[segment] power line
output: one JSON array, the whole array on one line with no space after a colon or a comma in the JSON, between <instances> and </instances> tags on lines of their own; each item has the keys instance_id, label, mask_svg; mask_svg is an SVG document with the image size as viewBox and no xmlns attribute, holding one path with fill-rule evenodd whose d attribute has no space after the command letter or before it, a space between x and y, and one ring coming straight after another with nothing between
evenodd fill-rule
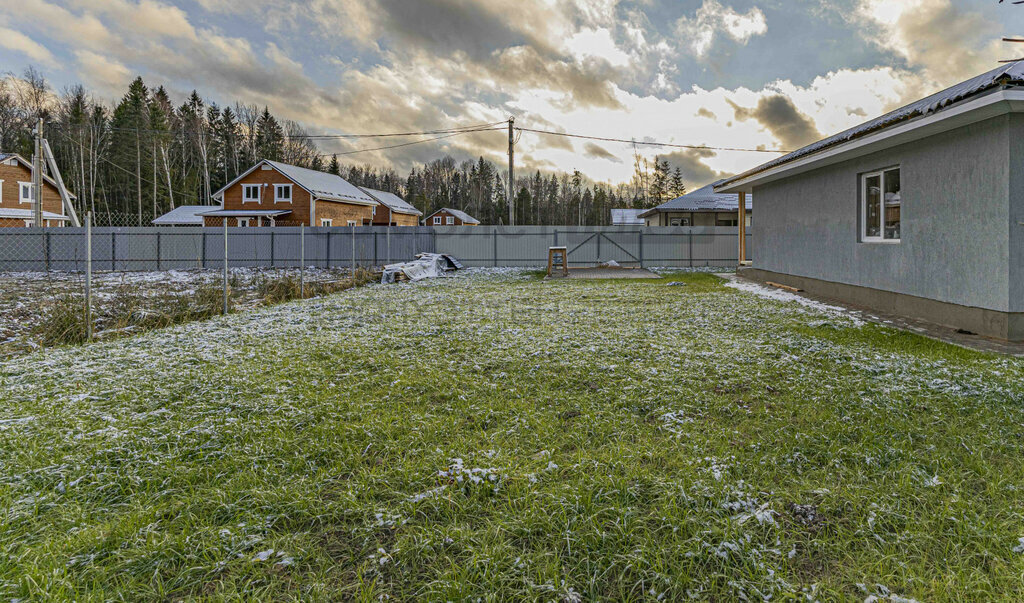
<instances>
[{"instance_id":1,"label":"power line","mask_svg":"<svg viewBox=\"0 0 1024 603\"><path fill-rule=\"evenodd\" d=\"M91 153L92 158L106 163L131 176L136 177L148 184L154 184L154 181L141 176L137 171L128 169L114 162L99 154ZM168 189L175 194L199 201L199 197L193 194L179 191L172 189ZM82 144L73 140L68 136L56 129L52 129L51 132L56 134L67 141L73 144ZM167 188L165 184L156 182L157 186L161 186Z\"/></svg>"},{"instance_id":2,"label":"power line","mask_svg":"<svg viewBox=\"0 0 1024 603\"><path fill-rule=\"evenodd\" d=\"M750 148L718 147L703 145L692 145L633 140L605 137L593 136L527 128L517 128L518 130L528 132L575 138L608 142L614 142L639 145L702 150L756 152L765 153L773 153L782 154L789 153L792 151Z\"/></svg>"},{"instance_id":3,"label":"power line","mask_svg":"<svg viewBox=\"0 0 1024 603\"><path fill-rule=\"evenodd\" d=\"M432 142L465 134L480 132L502 130L503 128L492 128L482 128L474 130L461 131L447 134L441 136L404 143L386 146L334 153L323 153L318 155L322 157L343 156L367 152L378 151L399 148L423 143Z\"/></svg>"},{"instance_id":4,"label":"power line","mask_svg":"<svg viewBox=\"0 0 1024 603\"><path fill-rule=\"evenodd\" d=\"M302 139L350 139L396 137L420 136L478 131L505 123L505 121L492 123L414 132L375 133L367 134L304 134L294 137ZM108 130L132 133L144 133L169 135L174 134L175 130L162 130L127 128L122 128L110 126ZM258 136L256 132L234 132L234 136L245 138Z\"/></svg>"}]
</instances>

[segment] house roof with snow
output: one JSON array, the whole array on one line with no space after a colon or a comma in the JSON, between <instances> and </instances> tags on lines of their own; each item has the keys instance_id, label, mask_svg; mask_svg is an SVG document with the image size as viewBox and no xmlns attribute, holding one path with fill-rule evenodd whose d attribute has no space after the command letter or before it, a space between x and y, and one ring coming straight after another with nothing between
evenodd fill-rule
<instances>
[{"instance_id":1,"label":"house roof with snow","mask_svg":"<svg viewBox=\"0 0 1024 603\"><path fill-rule=\"evenodd\" d=\"M34 211L30 209L0 208L0 218L15 219L23 219L27 220L34 219L35 215ZM63 221L68 221L69 217L64 215L43 211L42 216L44 220Z\"/></svg>"},{"instance_id":2,"label":"house roof with snow","mask_svg":"<svg viewBox=\"0 0 1024 603\"><path fill-rule=\"evenodd\" d=\"M377 205L378 201L373 198L366 192L337 175L264 159L213 194L213 198L217 199L222 197L223 193L252 172L264 165L268 165L279 172L318 199L351 203L362 205Z\"/></svg>"},{"instance_id":3,"label":"house roof with snow","mask_svg":"<svg viewBox=\"0 0 1024 603\"><path fill-rule=\"evenodd\" d=\"M613 208L611 211L611 221L612 225L642 225L646 222L639 216L646 211L642 209L622 208Z\"/></svg>"},{"instance_id":4,"label":"house roof with snow","mask_svg":"<svg viewBox=\"0 0 1024 603\"><path fill-rule=\"evenodd\" d=\"M1019 101L1024 99L1018 96L1024 89L1024 61L1004 65L859 125L809 145L726 180L716 185L716 190L748 190L756 176L760 180L781 170L824 159L830 154L837 155L847 148L859 143L864 145L881 142L880 139L932 124L927 121L932 117L938 119L958 117L969 111L983 110L975 120L996 115L999 108L992 106L1003 101ZM1013 90L1013 95L1000 94ZM922 132L919 138L923 138L927 133ZM965 116L963 122L970 123Z\"/></svg>"},{"instance_id":5,"label":"house roof with snow","mask_svg":"<svg viewBox=\"0 0 1024 603\"><path fill-rule=\"evenodd\" d=\"M671 200L656 207L643 212L640 216L644 218L660 213L669 212L738 212L738 193L715 193L715 187L725 181L721 180L713 183ZM752 195L747 195L746 206L748 210L752 208Z\"/></svg>"},{"instance_id":6,"label":"house roof with snow","mask_svg":"<svg viewBox=\"0 0 1024 603\"><path fill-rule=\"evenodd\" d=\"M475 224L479 226L480 222L462 210L444 207L435 211L426 218L428 218L440 212L446 212L455 217L466 224Z\"/></svg>"},{"instance_id":7,"label":"house roof with snow","mask_svg":"<svg viewBox=\"0 0 1024 603\"><path fill-rule=\"evenodd\" d=\"M214 206L190 205L191 206L179 206L164 214L152 220L152 224L158 226L173 226L177 225L200 226L204 226L204 221L201 212L211 211L217 208Z\"/></svg>"},{"instance_id":8,"label":"house roof with snow","mask_svg":"<svg viewBox=\"0 0 1024 603\"><path fill-rule=\"evenodd\" d=\"M420 216L423 214L413 206L393 193L362 187L358 187L362 190L396 213L406 214Z\"/></svg>"}]
</instances>

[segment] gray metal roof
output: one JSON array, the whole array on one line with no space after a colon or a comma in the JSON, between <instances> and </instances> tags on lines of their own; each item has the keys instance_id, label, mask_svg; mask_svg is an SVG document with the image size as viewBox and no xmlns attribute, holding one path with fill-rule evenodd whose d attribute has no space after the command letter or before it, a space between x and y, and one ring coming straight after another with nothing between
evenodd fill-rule
<instances>
[{"instance_id":1,"label":"gray metal roof","mask_svg":"<svg viewBox=\"0 0 1024 603\"><path fill-rule=\"evenodd\" d=\"M362 187L358 187L368 193L394 212L399 213L420 216L423 214L413 206L393 193Z\"/></svg>"},{"instance_id":2,"label":"gray metal roof","mask_svg":"<svg viewBox=\"0 0 1024 603\"><path fill-rule=\"evenodd\" d=\"M463 211L456 209L444 207L446 208L441 208L432 213L431 216L439 212L444 211L460 219L463 223L472 224L480 224L479 221Z\"/></svg>"},{"instance_id":3,"label":"gray metal roof","mask_svg":"<svg viewBox=\"0 0 1024 603\"><path fill-rule=\"evenodd\" d=\"M267 159L266 162L295 182L319 198L326 199L376 205L376 201L364 191L336 175L273 161Z\"/></svg>"},{"instance_id":4,"label":"gray metal roof","mask_svg":"<svg viewBox=\"0 0 1024 603\"><path fill-rule=\"evenodd\" d=\"M662 204L645 212L640 216L645 217L661 212L737 211L738 211L738 193L716 193L713 188L722 184L726 180L720 180ZM753 196L748 194L746 198L746 208L751 210Z\"/></svg>"},{"instance_id":5,"label":"gray metal roof","mask_svg":"<svg viewBox=\"0 0 1024 603\"><path fill-rule=\"evenodd\" d=\"M210 209L212 210L200 212L200 215L205 216L240 217L255 217L259 216L266 217L275 217L292 213L292 210L232 210Z\"/></svg>"},{"instance_id":6,"label":"gray metal roof","mask_svg":"<svg viewBox=\"0 0 1024 603\"><path fill-rule=\"evenodd\" d=\"M641 225L646 222L639 216L646 211L642 209L620 208L613 208L611 211L611 221L613 225Z\"/></svg>"},{"instance_id":7,"label":"gray metal roof","mask_svg":"<svg viewBox=\"0 0 1024 603\"><path fill-rule=\"evenodd\" d=\"M34 210L30 209L0 208L0 218L17 219L32 219L34 216ZM65 221L69 219L67 216L46 211L42 211L43 219Z\"/></svg>"},{"instance_id":8,"label":"gray metal roof","mask_svg":"<svg viewBox=\"0 0 1024 603\"><path fill-rule=\"evenodd\" d=\"M204 222L201 212L214 210L215 206L179 206L151 221L153 225L191 225L202 226Z\"/></svg>"},{"instance_id":9,"label":"gray metal roof","mask_svg":"<svg viewBox=\"0 0 1024 603\"><path fill-rule=\"evenodd\" d=\"M717 185L729 184L794 160L892 126L904 121L938 112L952 104L1001 86L1017 86L1024 85L1024 61L1004 65L874 119L807 146L736 176L723 181Z\"/></svg>"}]
</instances>

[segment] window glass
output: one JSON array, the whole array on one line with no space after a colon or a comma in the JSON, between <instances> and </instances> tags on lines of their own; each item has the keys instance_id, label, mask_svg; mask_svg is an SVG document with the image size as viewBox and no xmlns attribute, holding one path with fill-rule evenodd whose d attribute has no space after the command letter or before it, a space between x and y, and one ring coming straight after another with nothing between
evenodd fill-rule
<instances>
[{"instance_id":1,"label":"window glass","mask_svg":"<svg viewBox=\"0 0 1024 603\"><path fill-rule=\"evenodd\" d=\"M291 185L276 185L276 193L275 193L277 201L290 202L291 200Z\"/></svg>"},{"instance_id":2,"label":"window glass","mask_svg":"<svg viewBox=\"0 0 1024 603\"><path fill-rule=\"evenodd\" d=\"M440 225L441 223L441 217L439 216L435 216L433 219L433 223L436 225Z\"/></svg>"},{"instance_id":3,"label":"window glass","mask_svg":"<svg viewBox=\"0 0 1024 603\"><path fill-rule=\"evenodd\" d=\"M883 177L884 227L884 239L900 240L901 191L900 186L900 173L899 169L884 171Z\"/></svg>"},{"instance_id":4,"label":"window glass","mask_svg":"<svg viewBox=\"0 0 1024 603\"><path fill-rule=\"evenodd\" d=\"M243 201L259 201L259 192L260 188L259 185L243 185Z\"/></svg>"},{"instance_id":5,"label":"window glass","mask_svg":"<svg viewBox=\"0 0 1024 603\"><path fill-rule=\"evenodd\" d=\"M31 183L20 183L19 192L20 190L19 198L19 202L31 202L32 198L32 187Z\"/></svg>"},{"instance_id":6,"label":"window glass","mask_svg":"<svg viewBox=\"0 0 1024 603\"><path fill-rule=\"evenodd\" d=\"M321 226L328 227L332 226L332 220L330 219L321 219Z\"/></svg>"},{"instance_id":7,"label":"window glass","mask_svg":"<svg viewBox=\"0 0 1024 603\"><path fill-rule=\"evenodd\" d=\"M864 193L865 197L864 232L866 238L876 238L881 236L881 176L876 174L865 178Z\"/></svg>"},{"instance_id":8,"label":"window glass","mask_svg":"<svg viewBox=\"0 0 1024 603\"><path fill-rule=\"evenodd\" d=\"M449 225L453 225L454 223L454 217L450 216L446 217L446 224Z\"/></svg>"}]
</instances>

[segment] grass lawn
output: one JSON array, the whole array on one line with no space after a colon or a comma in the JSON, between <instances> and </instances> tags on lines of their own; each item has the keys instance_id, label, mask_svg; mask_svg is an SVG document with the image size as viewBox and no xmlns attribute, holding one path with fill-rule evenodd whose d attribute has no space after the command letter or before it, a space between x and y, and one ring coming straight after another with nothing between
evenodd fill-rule
<instances>
[{"instance_id":1,"label":"grass lawn","mask_svg":"<svg viewBox=\"0 0 1024 603\"><path fill-rule=\"evenodd\" d=\"M584 600L867 600L1022 600L1024 590L1024 361L965 350L870 324L847 315L728 288L713 274L676 275L684 287L661 281L542 281L528 273L479 273L409 285L372 286L306 302L294 302L105 343L43 351L0 362L0 599L153 600L201 599Z\"/></svg>"}]
</instances>

